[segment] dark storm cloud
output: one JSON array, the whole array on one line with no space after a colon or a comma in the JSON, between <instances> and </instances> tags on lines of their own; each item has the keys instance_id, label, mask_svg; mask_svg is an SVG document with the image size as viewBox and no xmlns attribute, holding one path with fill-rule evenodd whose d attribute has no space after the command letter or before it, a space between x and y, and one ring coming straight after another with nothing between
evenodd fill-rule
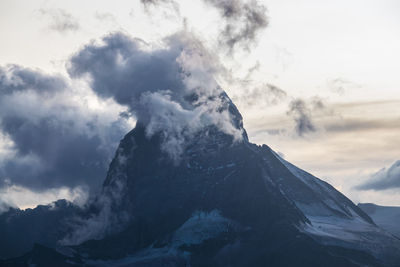
<instances>
[{"instance_id":1,"label":"dark storm cloud","mask_svg":"<svg viewBox=\"0 0 400 267\"><path fill-rule=\"evenodd\" d=\"M80 25L77 19L72 16L71 14L66 11L62 9L40 9L39 12L42 16L48 17L50 21L49 28L50 29L61 33L72 32L76 31L80 29Z\"/></svg>"},{"instance_id":2,"label":"dark storm cloud","mask_svg":"<svg viewBox=\"0 0 400 267\"><path fill-rule=\"evenodd\" d=\"M178 47L168 50L160 50L149 53L141 49L141 46L145 44L139 39L133 39L123 34L117 33L103 38L103 45L98 45L89 44L71 58L68 71L72 77L78 78L88 74L91 79L91 87L97 94L104 98L113 98L120 104L128 106L137 113L140 113L138 102L142 93L147 92L155 92L161 90L170 90L179 91L183 90L184 85L180 76L180 66L176 60L179 55L180 51Z\"/></svg>"},{"instance_id":3,"label":"dark storm cloud","mask_svg":"<svg viewBox=\"0 0 400 267\"><path fill-rule=\"evenodd\" d=\"M232 50L238 46L245 48L248 48L250 43L254 42L259 32L268 26L268 18L266 14L267 10L265 6L260 4L254 0L249 1L237 0L202 0L219 10L218 11L225 22L224 28L220 34L220 42L228 46Z\"/></svg>"},{"instance_id":4,"label":"dark storm cloud","mask_svg":"<svg viewBox=\"0 0 400 267\"><path fill-rule=\"evenodd\" d=\"M186 139L208 125L216 125L223 132L233 135L236 139L240 139L241 133L232 123L232 119L227 108L228 102L219 97L223 92L213 77L219 72L219 66L215 56L205 49L201 42L185 31L165 39L165 47L158 49L151 49L143 41L118 33L106 36L100 44L89 44L71 58L68 71L72 78L87 77L91 87L99 96L106 99L110 98L122 105L127 106L139 121L146 126L147 134L150 136L156 132L163 132L165 139L162 147L174 160L178 160Z\"/></svg>"},{"instance_id":5,"label":"dark storm cloud","mask_svg":"<svg viewBox=\"0 0 400 267\"><path fill-rule=\"evenodd\" d=\"M219 97L223 92L213 77L219 68L212 54L205 50L201 43L185 32L165 39L165 47L158 49L150 49L143 41L120 34L113 34L104 38L100 44L92 42L76 53L70 60L68 70L71 78L88 78L89 84L95 93L108 101L112 99L129 110L116 116L91 110L84 101L79 102L80 95L74 95L76 91L71 85L74 81L17 66L0 67L0 133L12 143L12 152L3 157L0 162L0 186L19 185L35 190L41 190L64 186L71 187L85 185L96 187L103 180L111 158L120 139L129 130L127 120L134 116L145 125L148 137L160 131L164 133L164 141L161 148L174 160L178 160L186 140L198 131L209 125L215 125L223 132L231 135L237 140L242 138L242 132L233 123L229 112L227 99Z\"/></svg>"},{"instance_id":6,"label":"dark storm cloud","mask_svg":"<svg viewBox=\"0 0 400 267\"><path fill-rule=\"evenodd\" d=\"M318 130L313 120L313 112L325 109L325 105L323 101L316 97L309 102L304 101L306 100L300 99L296 99L292 100L289 104L289 110L287 111L287 115L291 116L295 123L295 129L297 134L301 137L308 133L315 132Z\"/></svg>"},{"instance_id":7,"label":"dark storm cloud","mask_svg":"<svg viewBox=\"0 0 400 267\"><path fill-rule=\"evenodd\" d=\"M94 187L101 184L107 170L107 166L119 140L127 130L124 119L117 119L104 121L100 114L94 114L84 105L79 105L72 100L69 86L62 78L15 66L0 68L0 132L13 143L12 148L13 152L1 159L0 170L0 187L12 184L23 186L35 190L41 190L65 186L72 187L82 185L88 185Z\"/></svg>"},{"instance_id":8,"label":"dark storm cloud","mask_svg":"<svg viewBox=\"0 0 400 267\"><path fill-rule=\"evenodd\" d=\"M12 94L19 91L31 90L36 91L40 93L50 93L50 94L64 90L66 87L66 83L64 79L60 76L49 76L44 74L39 71L26 68L22 68L16 65L9 65L5 67L0 67L0 95Z\"/></svg>"},{"instance_id":9,"label":"dark storm cloud","mask_svg":"<svg viewBox=\"0 0 400 267\"><path fill-rule=\"evenodd\" d=\"M362 190L374 190L376 191L390 189L399 189L400 187L400 159L393 164L393 165L388 168L384 168L379 171L371 176L371 179L365 183L357 187L357 189Z\"/></svg>"}]
</instances>

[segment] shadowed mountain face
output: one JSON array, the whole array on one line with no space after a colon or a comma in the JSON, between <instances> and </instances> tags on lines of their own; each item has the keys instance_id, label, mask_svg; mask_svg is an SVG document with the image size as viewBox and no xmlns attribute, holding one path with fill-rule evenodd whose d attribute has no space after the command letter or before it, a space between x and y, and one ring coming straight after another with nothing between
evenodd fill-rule
<instances>
[{"instance_id":1,"label":"shadowed mountain face","mask_svg":"<svg viewBox=\"0 0 400 267\"><path fill-rule=\"evenodd\" d=\"M55 246L58 240L62 238L67 232L67 226L64 220L78 214L80 208L64 200L59 200L50 205L40 205L33 209L22 210L11 208L6 212L0 214L0 258L14 257L19 256L23 253L29 251L33 246L35 242L39 242L47 246Z\"/></svg>"},{"instance_id":2,"label":"shadowed mountain face","mask_svg":"<svg viewBox=\"0 0 400 267\"><path fill-rule=\"evenodd\" d=\"M243 139L237 140L212 125L201 130L184 143L184 149L178 161L173 161L161 148L166 132L161 132L149 137L146 127L140 122L121 142L103 185L103 192L87 208L82 214L69 221L68 233L62 238L56 251L38 246L22 257L5 261L5 265L12 266L22 262L39 263L43 266L51 266L55 261L62 265L83 264L97 266L379 266L396 266L399 261L400 241L377 227L367 215L333 187L282 159L266 145L260 146L250 143L242 124L242 117L230 99L227 104L233 125L242 132ZM43 255L49 254L49 263Z\"/></svg>"}]
</instances>

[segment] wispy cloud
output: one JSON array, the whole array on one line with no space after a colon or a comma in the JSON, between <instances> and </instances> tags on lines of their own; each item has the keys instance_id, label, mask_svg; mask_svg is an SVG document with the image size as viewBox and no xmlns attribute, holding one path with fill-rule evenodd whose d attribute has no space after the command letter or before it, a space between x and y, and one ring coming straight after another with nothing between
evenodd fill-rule
<instances>
[{"instance_id":1,"label":"wispy cloud","mask_svg":"<svg viewBox=\"0 0 400 267\"><path fill-rule=\"evenodd\" d=\"M224 29L220 32L220 43L229 47L231 51L237 47L249 49L249 45L255 41L259 32L268 26L268 18L266 14L267 10L265 6L255 1L231 0L204 0L204 1L217 9L225 23Z\"/></svg>"},{"instance_id":2,"label":"wispy cloud","mask_svg":"<svg viewBox=\"0 0 400 267\"><path fill-rule=\"evenodd\" d=\"M116 23L116 18L112 13L106 12L96 12L94 16L97 20L102 21L108 21L114 23Z\"/></svg>"},{"instance_id":3,"label":"wispy cloud","mask_svg":"<svg viewBox=\"0 0 400 267\"><path fill-rule=\"evenodd\" d=\"M327 87L333 92L342 95L347 91L350 90L362 88L362 85L356 83L344 78L338 77L340 78L331 79L327 80Z\"/></svg>"},{"instance_id":4,"label":"wispy cloud","mask_svg":"<svg viewBox=\"0 0 400 267\"><path fill-rule=\"evenodd\" d=\"M180 15L180 7L179 3L173 0L140 0L144 7L146 12L150 12L150 8L152 7L156 7L161 6L168 9L172 9L172 11L178 15ZM165 17L171 17L165 13L164 13Z\"/></svg>"},{"instance_id":5,"label":"wispy cloud","mask_svg":"<svg viewBox=\"0 0 400 267\"><path fill-rule=\"evenodd\" d=\"M345 119L337 121L327 121L325 124L325 129L330 132L348 132L353 131L351 132L375 131L379 129L385 130L394 129L400 129L400 119L388 119L384 118L380 119L372 119L364 118L366 119L359 118L355 119L351 118L349 119Z\"/></svg>"},{"instance_id":6,"label":"wispy cloud","mask_svg":"<svg viewBox=\"0 0 400 267\"><path fill-rule=\"evenodd\" d=\"M62 9L40 9L39 12L42 16L47 18L49 19L49 23L48 28L52 30L57 32L62 33L74 32L80 29L80 25L78 21L73 15Z\"/></svg>"},{"instance_id":7,"label":"wispy cloud","mask_svg":"<svg viewBox=\"0 0 400 267\"><path fill-rule=\"evenodd\" d=\"M303 137L305 134L317 131L317 127L313 119L313 115L315 111L320 111L326 108L324 103L321 98L315 97L311 101L307 102L300 98L292 100L289 104L289 109L286 114L291 117L295 123L295 130L298 136Z\"/></svg>"},{"instance_id":8,"label":"wispy cloud","mask_svg":"<svg viewBox=\"0 0 400 267\"><path fill-rule=\"evenodd\" d=\"M270 83L266 83L259 86L254 86L250 84L243 84L243 88L241 90L239 95L234 95L232 98L238 105L246 107L258 105L265 107L272 105L276 105L284 101L287 97L287 93L282 89Z\"/></svg>"},{"instance_id":9,"label":"wispy cloud","mask_svg":"<svg viewBox=\"0 0 400 267\"><path fill-rule=\"evenodd\" d=\"M209 6L218 10L222 22L222 26L219 32L219 44L223 46L223 50L229 54L233 52L237 48L242 48L249 50L251 45L255 43L260 32L268 26L269 21L267 15L267 7L255 0L201 0ZM171 5L179 14L179 3L173 0L140 0L147 10L149 7Z\"/></svg>"}]
</instances>

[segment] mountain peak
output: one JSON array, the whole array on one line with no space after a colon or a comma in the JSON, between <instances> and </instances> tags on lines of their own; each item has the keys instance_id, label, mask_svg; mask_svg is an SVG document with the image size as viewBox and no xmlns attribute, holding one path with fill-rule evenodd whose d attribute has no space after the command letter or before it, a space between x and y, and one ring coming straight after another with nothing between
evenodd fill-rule
<instances>
[{"instance_id":1,"label":"mountain peak","mask_svg":"<svg viewBox=\"0 0 400 267\"><path fill-rule=\"evenodd\" d=\"M240 113L224 91L215 98L201 100L218 104L204 110L205 106L195 95L188 99L190 105L170 115L184 116L184 123L155 125L168 115L139 122L121 141L104 182L102 191L89 206L68 223L70 230L60 243L73 250L74 258L68 257L69 261L85 262L90 265L133 263L146 266L162 266L161 262L175 266L228 266L260 265L273 262L277 266L319 266L328 262L335 266L371 265L377 267L381 263L389 266L399 259L400 241L376 226L369 216L329 184L300 169L283 159L266 145L259 146L248 141ZM198 117L192 117L190 110L197 109ZM195 122L194 129L190 129L190 118ZM239 139L232 133L240 133Z\"/></svg>"}]
</instances>

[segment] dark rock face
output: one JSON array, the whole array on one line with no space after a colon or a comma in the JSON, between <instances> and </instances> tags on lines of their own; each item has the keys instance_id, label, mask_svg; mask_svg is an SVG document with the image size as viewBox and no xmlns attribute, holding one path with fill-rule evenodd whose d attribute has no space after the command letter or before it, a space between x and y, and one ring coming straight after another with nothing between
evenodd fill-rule
<instances>
[{"instance_id":1,"label":"dark rock face","mask_svg":"<svg viewBox=\"0 0 400 267\"><path fill-rule=\"evenodd\" d=\"M283 160L267 146L259 146L248 142L240 114L231 101L228 107L235 126L243 132L243 140L239 141L211 126L199 132L187 143L178 163L172 161L160 147L163 137L163 132L148 138L145 128L140 122L121 142L103 185L103 193L88 207L85 216L88 222L84 227L92 231L90 219L97 223L101 218L105 225L99 228L103 233L79 245L62 247L54 252L47 263L37 256L43 248L39 247L20 258L3 262L6 266L15 266L22 261L50 266L57 260L62 265L72 264L94 266L362 266L394 265L392 259L386 261L380 258L380 250L375 254L368 249L376 243L363 242L363 235L368 241L373 234L381 238L382 242L390 242L380 249L386 251L386 246L396 247L398 243L381 233L370 218L349 200L331 186ZM347 223L357 223L366 229L359 232L346 228ZM68 234L71 241L86 231L79 229ZM384 256L397 252L396 248Z\"/></svg>"},{"instance_id":2,"label":"dark rock face","mask_svg":"<svg viewBox=\"0 0 400 267\"><path fill-rule=\"evenodd\" d=\"M298 230L299 226L309 222L306 216L287 195L305 194L306 202L321 202L324 197L318 192L314 192L290 172L267 146L259 146L246 142L233 143L230 137L219 133L201 137L187 148L179 166L173 166L170 161L159 149L160 137L146 138L144 128L139 125L123 139L111 167L104 186L111 187L122 177L125 181L122 200L116 210L126 210L132 217L127 229L120 233L99 241L91 241L79 247L80 253L87 253L103 259L123 257L125 253L133 254L153 246L162 247L174 246L173 236L198 210L208 214L217 209L220 216L231 222L220 232L199 244L181 244L178 251L190 253L189 259L184 262L194 265L232 266L255 265L273 263L273 266L286 266L292 264L299 266L310 264L316 265L324 263L333 266L353 266L353 262L373 262L377 264L373 258L360 251L356 253L333 246L321 246L311 238ZM353 208L370 222L370 219L344 196L337 192L337 197ZM97 254L93 247L106 247L105 253ZM342 251L349 259L341 259ZM115 247L116 242L122 246Z\"/></svg>"}]
</instances>

